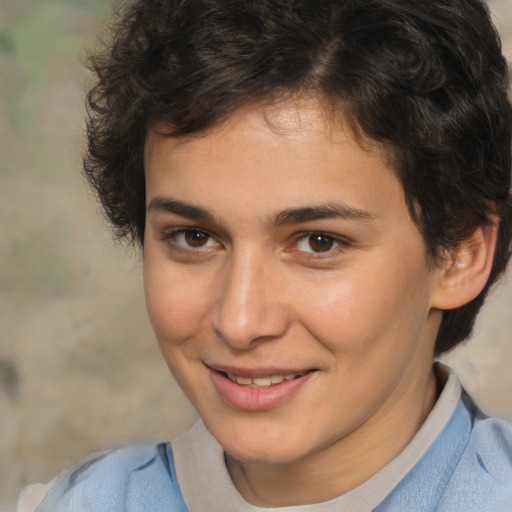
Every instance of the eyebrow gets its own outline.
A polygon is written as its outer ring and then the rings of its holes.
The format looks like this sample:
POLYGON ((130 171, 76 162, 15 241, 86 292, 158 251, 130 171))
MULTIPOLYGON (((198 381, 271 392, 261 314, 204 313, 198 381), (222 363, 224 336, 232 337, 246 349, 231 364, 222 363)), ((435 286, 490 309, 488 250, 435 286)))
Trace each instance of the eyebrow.
POLYGON ((147 208, 147 212, 160 211, 167 212, 173 214, 192 220, 207 222, 214 222, 215 220, 214 215, 206 209, 183 201, 158 196, 152 199, 147 208))
MULTIPOLYGON (((280 212, 270 218, 269 224, 275 226, 307 222, 324 219, 339 219, 369 221, 375 220, 377 216, 371 212, 348 206, 341 202, 339 203, 330 203, 287 209, 280 212)), ((147 212, 157 211, 161 211, 177 215, 191 220, 215 223, 216 221, 214 214, 206 209, 186 202, 171 198, 156 196, 149 204, 147 208, 147 212)))
POLYGON ((350 220, 371 221, 376 219, 377 217, 374 213, 349 206, 342 203, 326 203, 328 204, 315 205, 297 208, 287 209, 277 214, 271 221, 272 224, 277 226, 279 225, 299 223, 324 219, 343 219, 350 220))

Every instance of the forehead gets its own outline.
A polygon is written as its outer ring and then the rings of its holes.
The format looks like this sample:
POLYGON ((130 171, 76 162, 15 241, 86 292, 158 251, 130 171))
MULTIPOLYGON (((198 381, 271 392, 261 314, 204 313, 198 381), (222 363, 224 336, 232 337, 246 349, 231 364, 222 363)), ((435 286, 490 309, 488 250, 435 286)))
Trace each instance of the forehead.
POLYGON ((183 136, 172 137, 173 126, 162 122, 156 122, 148 129, 145 146, 146 156, 148 148, 160 137, 170 137, 177 149, 184 144, 197 141, 198 147, 203 139, 212 141, 217 137, 236 129, 240 134, 248 130, 253 131, 252 136, 258 132, 265 133, 269 130, 282 137, 281 143, 309 133, 321 134, 325 140, 334 143, 343 143, 347 138, 359 145, 361 149, 369 153, 376 153, 381 157, 388 167, 393 168, 394 164, 393 151, 385 145, 368 137, 354 120, 347 115, 342 101, 328 101, 314 95, 291 95, 274 97, 258 102, 246 104, 218 122, 214 122, 211 126, 201 131, 183 136))
POLYGON ((355 134, 341 115, 326 113, 325 107, 315 100, 294 101, 268 105, 251 105, 237 111, 221 124, 199 134, 176 138, 166 136, 171 130, 163 124, 156 124, 148 133, 145 150, 145 163, 148 204, 156 195, 169 194, 179 199, 226 210, 229 204, 237 205, 245 211, 270 210, 277 213, 281 210, 312 204, 330 204, 340 201, 355 209, 366 210, 370 206, 389 209, 391 204, 401 208, 404 203, 402 187, 389 163, 387 152, 378 144, 355 134), (381 192, 384 184, 389 193, 384 201, 381 192))

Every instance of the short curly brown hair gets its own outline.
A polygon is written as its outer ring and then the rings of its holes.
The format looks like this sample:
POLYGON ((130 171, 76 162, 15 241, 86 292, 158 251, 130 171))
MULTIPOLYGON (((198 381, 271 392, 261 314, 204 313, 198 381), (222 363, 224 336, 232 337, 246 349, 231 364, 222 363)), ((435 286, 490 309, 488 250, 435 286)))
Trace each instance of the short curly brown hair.
POLYGON ((345 117, 365 135, 386 145, 394 155, 395 169, 403 185, 410 212, 423 235, 429 260, 437 262, 443 250, 454 248, 492 215, 501 217, 493 267, 487 285, 477 298, 460 308, 444 312, 442 324, 436 340, 436 353, 445 352, 470 335, 475 318, 491 285, 504 270, 510 255, 512 224, 512 203, 510 192, 512 107, 507 97, 508 75, 498 36, 485 5, 479 0, 155 0, 131 2, 121 11, 111 27, 112 41, 103 53, 90 59, 98 80, 88 95, 88 150, 84 162, 85 174, 97 193, 117 235, 143 244, 145 217, 145 192, 143 150, 148 128, 160 120, 172 127, 171 137, 197 133, 218 124, 245 103, 271 100, 284 94, 313 93, 333 105, 341 105, 345 117))

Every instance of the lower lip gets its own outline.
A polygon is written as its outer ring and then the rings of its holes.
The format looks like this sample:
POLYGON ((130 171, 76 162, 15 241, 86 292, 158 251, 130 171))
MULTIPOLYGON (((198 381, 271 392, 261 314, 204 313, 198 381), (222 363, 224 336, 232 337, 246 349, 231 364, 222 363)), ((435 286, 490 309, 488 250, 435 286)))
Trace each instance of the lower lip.
POLYGON ((222 399, 229 405, 235 408, 250 411, 261 411, 271 409, 283 404, 292 398, 317 372, 313 371, 307 373, 301 377, 265 388, 253 388, 240 385, 228 379, 226 375, 220 372, 210 369, 210 374, 215 388, 222 399))

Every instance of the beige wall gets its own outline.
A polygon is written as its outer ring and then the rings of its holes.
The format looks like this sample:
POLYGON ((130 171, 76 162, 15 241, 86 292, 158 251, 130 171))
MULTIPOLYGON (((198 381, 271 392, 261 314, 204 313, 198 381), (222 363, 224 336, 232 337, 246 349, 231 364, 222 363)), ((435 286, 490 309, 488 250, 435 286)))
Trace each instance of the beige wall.
MULTIPOLYGON (((87 452, 133 441, 168 439, 183 430, 194 420, 194 413, 177 388, 160 357, 144 312, 139 258, 114 245, 93 199, 86 189, 79 173, 83 123, 83 94, 81 85, 87 78, 77 59, 82 45, 91 46, 106 11, 102 1, 57 0, 53 2, 3 0, 1 10, 1 177, 0 200, 1 234, 0 304, 1 324, 0 357, 0 510, 9 509, 20 486, 27 482, 44 481, 87 452)), ((485 409, 512 420, 512 277, 508 279, 489 302, 482 315, 473 340, 448 358, 457 368, 463 380, 485 409)), ((512 0, 495 0, 492 5, 504 34, 507 54, 512 56, 512 0)))

